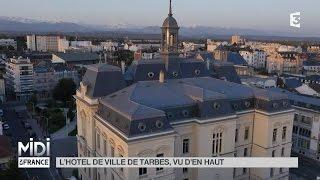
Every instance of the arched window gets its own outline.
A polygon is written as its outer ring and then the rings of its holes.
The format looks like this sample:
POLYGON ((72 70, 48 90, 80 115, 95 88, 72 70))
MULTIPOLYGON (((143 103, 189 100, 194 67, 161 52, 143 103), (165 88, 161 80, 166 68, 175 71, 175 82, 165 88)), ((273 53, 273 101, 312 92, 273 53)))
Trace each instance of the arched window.
POLYGON ((107 137, 103 132, 103 153, 106 157, 107 156, 108 148, 108 142, 107 137))
POLYGON ((148 76, 151 80, 153 78, 155 74, 152 72, 148 72, 148 76))
POLYGON ((86 120, 87 116, 86 115, 84 111, 85 110, 82 110, 80 115, 81 117, 81 129, 83 138, 86 139, 86 125, 87 127, 86 120))
POLYGON ((100 150, 101 146, 100 148, 101 142, 100 130, 97 129, 96 134, 96 149, 99 150, 100 150))
POLYGON ((114 157, 115 155, 115 146, 116 146, 115 142, 111 137, 109 141, 110 145, 110 157, 114 157))
POLYGON ((170 46, 173 46, 174 44, 174 35, 172 33, 170 36, 170 46))

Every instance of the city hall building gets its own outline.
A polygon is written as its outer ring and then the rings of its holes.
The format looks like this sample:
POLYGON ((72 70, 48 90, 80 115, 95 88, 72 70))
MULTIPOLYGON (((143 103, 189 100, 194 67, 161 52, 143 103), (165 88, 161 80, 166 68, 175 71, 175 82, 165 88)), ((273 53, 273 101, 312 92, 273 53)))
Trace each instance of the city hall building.
MULTIPOLYGON (((124 74, 120 68, 105 64, 98 64, 90 65, 75 95, 77 107, 78 153, 80 157, 290 157, 291 143, 294 113, 287 96, 281 93, 273 92, 255 88, 216 78, 217 68, 214 63, 192 59, 183 59, 178 56, 178 41, 179 26, 173 16, 170 3, 169 13, 162 26, 162 55, 160 59, 152 60, 141 60, 133 63, 124 74)), ((154 168, 80 168, 79 177, 84 180, 135 180, 139 179, 170 180, 201 180, 260 179, 288 179, 289 168, 154 168)), ((223 71, 232 72, 226 69, 223 71)))

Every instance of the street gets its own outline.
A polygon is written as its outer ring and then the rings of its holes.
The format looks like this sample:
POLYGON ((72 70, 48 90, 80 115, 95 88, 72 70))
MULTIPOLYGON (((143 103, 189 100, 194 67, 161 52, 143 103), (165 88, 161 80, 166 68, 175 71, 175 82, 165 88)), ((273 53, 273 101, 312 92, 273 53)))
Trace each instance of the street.
MULTIPOLYGON (((21 119, 17 117, 17 116, 13 109, 5 109, 4 112, 4 121, 9 124, 10 128, 11 129, 7 130, 6 134, 9 134, 11 136, 11 140, 14 152, 14 153, 17 157, 17 146, 18 142, 22 142, 25 143, 29 141, 29 136, 27 131, 23 126, 23 125, 20 120, 26 120, 28 116, 26 112, 24 111, 21 119)), ((41 180, 56 180, 56 173, 52 168, 50 169, 42 169, 38 168, 40 169, 21 169, 21 171, 25 176, 27 180, 31 180, 35 178, 41 180)))
POLYGON ((295 169, 294 168, 290 169, 290 179, 297 180, 317 180, 317 177, 320 177, 320 163, 310 159, 299 157, 299 168, 295 169))

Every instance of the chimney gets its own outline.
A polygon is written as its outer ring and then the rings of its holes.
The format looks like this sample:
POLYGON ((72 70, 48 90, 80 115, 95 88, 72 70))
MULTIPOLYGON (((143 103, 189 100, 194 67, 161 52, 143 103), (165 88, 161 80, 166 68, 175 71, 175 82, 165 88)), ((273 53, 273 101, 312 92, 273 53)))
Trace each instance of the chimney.
POLYGON ((163 71, 161 70, 159 74, 159 81, 160 83, 164 83, 164 77, 165 79, 164 75, 165 76, 163 71))
POLYGON ((125 74, 125 70, 126 66, 124 61, 121 61, 121 66, 122 74, 125 74))
POLYGON ((210 70, 210 61, 208 60, 206 61, 207 69, 208 70, 210 70))
POLYGON ((100 64, 102 62, 101 58, 102 60, 102 54, 100 52, 99 57, 99 62, 100 64))
POLYGON ((107 63, 107 53, 105 51, 104 56, 105 63, 107 63))

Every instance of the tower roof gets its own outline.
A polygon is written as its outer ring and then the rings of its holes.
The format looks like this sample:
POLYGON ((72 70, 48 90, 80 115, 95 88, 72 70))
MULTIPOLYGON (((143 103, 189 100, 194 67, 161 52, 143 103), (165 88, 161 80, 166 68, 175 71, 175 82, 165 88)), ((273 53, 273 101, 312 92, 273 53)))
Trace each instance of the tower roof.
POLYGON ((179 27, 175 18, 171 16, 168 16, 163 23, 162 27, 165 28, 163 27, 168 28, 179 28, 179 27))
POLYGON ((179 28, 178 24, 176 20, 173 16, 172 7, 172 0, 170 0, 169 11, 168 17, 167 17, 163 23, 163 26, 161 27, 172 28, 179 28))

